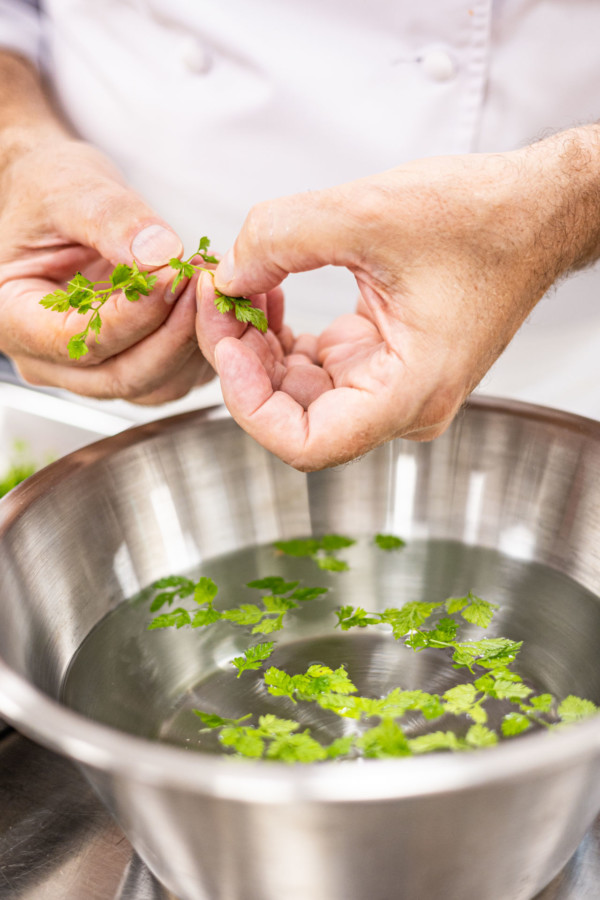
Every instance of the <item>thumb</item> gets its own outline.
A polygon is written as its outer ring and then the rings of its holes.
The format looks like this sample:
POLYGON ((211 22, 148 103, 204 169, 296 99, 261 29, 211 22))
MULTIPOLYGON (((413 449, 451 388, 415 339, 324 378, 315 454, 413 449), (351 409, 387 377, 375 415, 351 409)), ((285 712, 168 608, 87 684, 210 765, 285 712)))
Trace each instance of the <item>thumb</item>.
POLYGON ((358 257, 360 246, 360 231, 356 215, 350 214, 352 190, 347 185, 336 188, 294 195, 259 204, 250 211, 233 246, 221 260, 215 272, 215 284, 223 293, 234 296, 247 296, 272 290, 290 273, 312 270, 327 265, 351 266, 358 257))
POLYGON ((55 207, 55 221, 64 235, 77 243, 94 248, 101 256, 115 265, 135 259, 141 268, 154 268, 166 265, 172 257, 180 257, 184 249, 180 238, 141 198, 135 191, 109 176, 101 176, 95 178, 89 190, 64 193, 55 207))

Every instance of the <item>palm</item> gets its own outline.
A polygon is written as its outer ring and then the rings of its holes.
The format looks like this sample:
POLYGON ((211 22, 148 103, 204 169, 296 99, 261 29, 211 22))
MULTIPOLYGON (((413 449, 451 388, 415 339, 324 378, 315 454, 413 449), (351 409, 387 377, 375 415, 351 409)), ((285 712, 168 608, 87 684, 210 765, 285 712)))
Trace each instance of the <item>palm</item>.
MULTIPOLYGON (((375 304, 375 314, 363 299, 356 314, 339 317, 319 336, 303 335, 294 340, 284 328, 277 336, 271 331, 265 336, 251 328, 243 329, 229 319, 214 314, 208 285, 200 309, 197 331, 203 352, 215 360, 220 376, 224 399, 236 421, 266 447, 291 464, 302 469, 320 468, 346 461, 393 437, 405 416, 399 405, 399 396, 408 397, 407 406, 411 403, 411 391, 399 392, 398 385, 411 380, 406 366, 396 347, 397 326, 382 319, 380 307, 375 304)), ((412 415, 415 410, 406 408, 406 416, 412 415)))

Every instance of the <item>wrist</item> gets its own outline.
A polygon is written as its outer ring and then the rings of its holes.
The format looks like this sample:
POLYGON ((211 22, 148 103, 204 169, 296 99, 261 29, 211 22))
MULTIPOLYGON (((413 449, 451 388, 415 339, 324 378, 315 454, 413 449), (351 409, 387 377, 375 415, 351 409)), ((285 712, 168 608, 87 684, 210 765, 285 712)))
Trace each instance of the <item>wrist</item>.
POLYGON ((25 60, 11 53, 0 53, 0 172, 3 172, 12 161, 37 148, 48 141, 71 138, 68 131, 54 112, 42 88, 40 77, 31 64, 25 60))
POLYGON ((546 253, 549 270, 554 269, 552 280, 593 263, 600 257, 600 125, 593 124, 570 129, 518 151, 525 162, 529 182, 528 189, 538 209, 538 241, 541 252, 546 253))

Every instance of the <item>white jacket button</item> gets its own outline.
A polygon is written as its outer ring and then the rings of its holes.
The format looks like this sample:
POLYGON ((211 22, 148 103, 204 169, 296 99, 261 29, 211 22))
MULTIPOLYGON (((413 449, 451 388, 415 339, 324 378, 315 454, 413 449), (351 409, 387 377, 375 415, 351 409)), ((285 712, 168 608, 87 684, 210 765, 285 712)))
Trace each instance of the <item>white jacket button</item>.
POLYGON ((449 53, 440 49, 432 49, 424 54, 422 58, 422 64, 423 70, 427 76, 433 80, 441 82, 450 80, 456 75, 457 67, 455 61, 449 53))
POLYGON ((182 39, 179 45, 179 55, 182 63, 189 72, 196 74, 203 74, 208 72, 212 66, 212 60, 210 55, 205 49, 200 41, 191 34, 182 39))

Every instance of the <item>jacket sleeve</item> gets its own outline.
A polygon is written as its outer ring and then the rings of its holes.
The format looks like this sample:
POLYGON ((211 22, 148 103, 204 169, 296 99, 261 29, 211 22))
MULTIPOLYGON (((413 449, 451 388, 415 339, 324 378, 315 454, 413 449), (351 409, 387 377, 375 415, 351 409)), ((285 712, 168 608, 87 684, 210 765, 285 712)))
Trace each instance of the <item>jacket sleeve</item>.
POLYGON ((0 50, 8 50, 13 51, 28 58, 36 65, 40 64, 42 37, 42 19, 39 7, 39 0, 0 0, 0 50))

